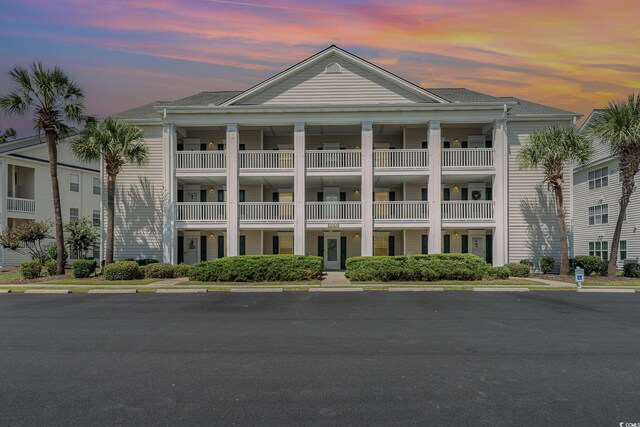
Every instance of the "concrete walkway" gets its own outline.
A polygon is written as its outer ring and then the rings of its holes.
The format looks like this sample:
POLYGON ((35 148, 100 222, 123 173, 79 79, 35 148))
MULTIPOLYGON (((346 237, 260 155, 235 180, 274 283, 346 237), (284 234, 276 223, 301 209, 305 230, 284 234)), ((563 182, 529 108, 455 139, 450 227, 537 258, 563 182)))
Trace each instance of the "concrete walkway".
POLYGON ((331 287, 340 286, 351 286, 351 282, 347 279, 343 271, 327 271, 322 281, 322 286, 333 286, 331 287))
POLYGON ((513 279, 519 279, 540 283, 551 286, 556 287, 563 287, 576 288, 577 286, 576 284, 568 283, 569 282, 560 281, 545 279, 526 277, 518 277, 513 279))

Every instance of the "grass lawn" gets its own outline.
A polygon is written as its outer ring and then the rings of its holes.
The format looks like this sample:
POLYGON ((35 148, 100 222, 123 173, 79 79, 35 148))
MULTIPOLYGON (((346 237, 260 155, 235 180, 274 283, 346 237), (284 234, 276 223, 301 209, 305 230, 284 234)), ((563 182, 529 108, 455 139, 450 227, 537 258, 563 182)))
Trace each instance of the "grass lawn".
MULTIPOLYGON (((81 279, 70 278, 66 279, 56 279, 48 281, 43 281, 38 283, 48 284, 77 285, 97 286, 108 285, 135 286, 144 285, 162 280, 163 279, 150 279, 128 280, 108 280, 91 278, 81 279)), ((37 286, 36 282, 33 286, 37 286)))
POLYGON ((22 277, 21 274, 17 273, 3 273, 1 274, 0 275, 0 283, 3 283, 8 281, 20 279, 22 277))
POLYGON ((274 287, 299 286, 303 287, 316 286, 321 286, 321 280, 312 280, 308 281, 276 282, 212 282, 190 281, 181 282, 174 286, 193 287, 241 287, 245 286, 254 287, 274 287))

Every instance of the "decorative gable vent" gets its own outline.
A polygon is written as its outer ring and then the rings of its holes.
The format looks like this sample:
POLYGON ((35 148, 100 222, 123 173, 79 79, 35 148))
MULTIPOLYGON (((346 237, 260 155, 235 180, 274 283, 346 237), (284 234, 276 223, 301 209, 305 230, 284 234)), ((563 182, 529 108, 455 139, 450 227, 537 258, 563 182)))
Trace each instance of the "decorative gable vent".
POLYGON ((333 62, 328 64, 325 69, 325 73, 330 74, 341 74, 342 72, 342 67, 337 63, 333 62))

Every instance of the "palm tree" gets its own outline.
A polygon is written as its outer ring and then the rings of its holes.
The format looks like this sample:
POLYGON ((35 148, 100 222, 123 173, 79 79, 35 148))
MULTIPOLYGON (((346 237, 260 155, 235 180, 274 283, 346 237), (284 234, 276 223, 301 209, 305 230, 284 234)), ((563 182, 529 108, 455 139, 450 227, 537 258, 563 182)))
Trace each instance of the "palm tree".
POLYGON ((55 236, 57 248, 57 274, 64 275, 64 241, 59 186, 57 172, 57 145, 59 138, 69 135, 69 123, 80 123, 88 119, 85 115, 84 96, 82 89, 74 82, 59 68, 45 69, 41 63, 33 63, 29 69, 22 67, 15 67, 9 71, 10 79, 16 84, 17 88, 7 95, 0 97, 0 107, 6 114, 21 116, 33 110, 34 122, 34 127, 38 132, 43 131, 47 142, 49 158, 54 210, 55 236))
POLYGON ((575 163, 582 164, 586 163, 592 156, 592 150, 591 143, 581 134, 576 130, 575 126, 567 127, 556 124, 546 128, 533 132, 519 154, 520 165, 524 168, 542 168, 544 173, 544 180, 547 184, 548 191, 553 191, 555 198, 556 210, 561 242, 560 247, 561 251, 560 274, 567 275, 569 271, 569 259, 568 240, 563 202, 563 185, 564 171, 575 163))
POLYGON ((107 118, 102 122, 88 126, 81 136, 72 142, 72 149, 77 158, 82 161, 97 161, 102 159, 104 163, 104 169, 107 175, 107 217, 106 221, 107 235, 105 261, 106 265, 113 262, 114 252, 114 228, 116 180, 124 165, 128 163, 138 166, 144 165, 148 158, 148 148, 142 141, 144 132, 139 128, 120 121, 114 118, 107 118))
POLYGON ((594 141, 599 141, 609 146, 611 154, 619 158, 620 169, 623 179, 621 197, 619 201, 620 207, 612 242, 608 267, 608 276, 615 277, 617 268, 617 259, 622 227, 626 212, 631 196, 635 189, 635 178, 640 168, 640 94, 632 94, 625 100, 610 101, 607 107, 599 113, 587 124, 586 131, 589 138, 594 141))

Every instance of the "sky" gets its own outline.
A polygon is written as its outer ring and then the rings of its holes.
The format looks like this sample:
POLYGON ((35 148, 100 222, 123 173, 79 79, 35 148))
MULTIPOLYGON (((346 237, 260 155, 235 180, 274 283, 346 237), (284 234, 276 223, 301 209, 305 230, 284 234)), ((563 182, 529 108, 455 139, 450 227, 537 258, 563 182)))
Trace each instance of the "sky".
MULTIPOLYGON (((89 113, 101 117, 157 100, 173 100, 206 90, 243 90, 334 44, 424 87, 464 87, 497 96, 515 96, 587 115, 594 108, 603 107, 609 99, 621 98, 640 89, 640 2, 636 0, 418 0, 388 1, 286 0, 146 0, 0 0, 0 94, 6 94, 14 87, 6 74, 11 67, 41 61, 48 67, 59 66, 84 89, 89 113)), ((32 132, 30 121, 0 115, 0 128, 13 127, 24 136, 32 132)))

